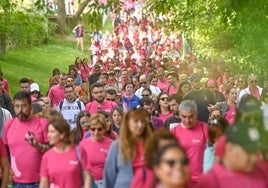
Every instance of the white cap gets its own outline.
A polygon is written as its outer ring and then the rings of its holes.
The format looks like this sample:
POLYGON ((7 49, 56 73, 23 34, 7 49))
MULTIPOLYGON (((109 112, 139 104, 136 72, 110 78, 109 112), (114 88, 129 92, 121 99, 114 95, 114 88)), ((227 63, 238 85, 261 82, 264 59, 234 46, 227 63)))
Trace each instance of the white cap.
POLYGON ((37 92, 41 91, 39 89, 39 85, 36 83, 32 83, 30 86, 30 90, 31 92, 35 91, 39 91, 37 92))

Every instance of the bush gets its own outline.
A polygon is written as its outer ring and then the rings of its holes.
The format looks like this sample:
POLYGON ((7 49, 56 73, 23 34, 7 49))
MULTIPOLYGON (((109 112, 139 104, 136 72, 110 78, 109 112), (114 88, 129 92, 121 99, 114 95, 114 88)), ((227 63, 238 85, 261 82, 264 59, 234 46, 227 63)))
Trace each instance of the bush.
POLYGON ((53 24, 49 24, 48 20, 47 20, 46 16, 32 12, 18 11, 13 11, 6 16, 8 20, 5 25, 7 29, 5 34, 6 36, 6 41, 7 45, 6 47, 10 49, 26 47, 31 47, 31 46, 39 44, 48 42, 49 38, 49 36, 53 35, 53 33, 55 25, 53 24))

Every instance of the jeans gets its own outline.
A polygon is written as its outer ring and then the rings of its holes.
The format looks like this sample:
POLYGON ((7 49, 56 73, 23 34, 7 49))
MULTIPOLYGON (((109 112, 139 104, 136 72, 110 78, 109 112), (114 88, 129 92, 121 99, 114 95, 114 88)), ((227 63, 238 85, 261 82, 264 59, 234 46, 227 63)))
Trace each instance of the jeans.
POLYGON ((24 183, 20 183, 14 182, 13 187, 14 188, 38 188, 39 187, 39 183, 38 182, 36 183, 28 183, 30 184, 24 183))

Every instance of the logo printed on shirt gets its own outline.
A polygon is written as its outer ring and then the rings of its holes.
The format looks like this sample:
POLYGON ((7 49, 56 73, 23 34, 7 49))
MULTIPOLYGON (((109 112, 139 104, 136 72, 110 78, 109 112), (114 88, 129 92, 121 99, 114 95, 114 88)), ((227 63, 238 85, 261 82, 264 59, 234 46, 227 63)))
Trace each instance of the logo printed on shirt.
POLYGON ((193 139, 192 142, 193 143, 200 143, 201 141, 197 139, 193 139))
POLYGON ((108 150, 106 149, 100 148, 100 152, 103 152, 108 153, 108 150))
POLYGON ((69 163, 71 165, 77 165, 78 163, 77 159, 76 161, 72 160, 70 160, 69 163))

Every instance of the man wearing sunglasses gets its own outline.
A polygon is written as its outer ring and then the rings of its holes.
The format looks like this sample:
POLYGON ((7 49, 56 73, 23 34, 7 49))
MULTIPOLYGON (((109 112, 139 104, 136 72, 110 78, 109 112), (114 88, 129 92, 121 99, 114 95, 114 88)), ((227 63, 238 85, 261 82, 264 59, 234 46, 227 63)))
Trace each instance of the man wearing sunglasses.
POLYGON ((147 76, 144 74, 140 76, 140 88, 135 92, 135 96, 136 94, 141 100, 142 96, 142 92, 144 88, 151 88, 149 89, 153 92, 151 93, 157 96, 159 93, 160 95, 161 90, 157 87, 149 84, 147 76))
POLYGON ((248 94, 252 95, 258 99, 259 100, 262 93, 262 88, 258 86, 258 82, 257 75, 253 73, 251 73, 248 78, 247 80, 248 84, 248 87, 240 91, 238 98, 238 102, 240 102, 241 98, 246 94, 248 94))

